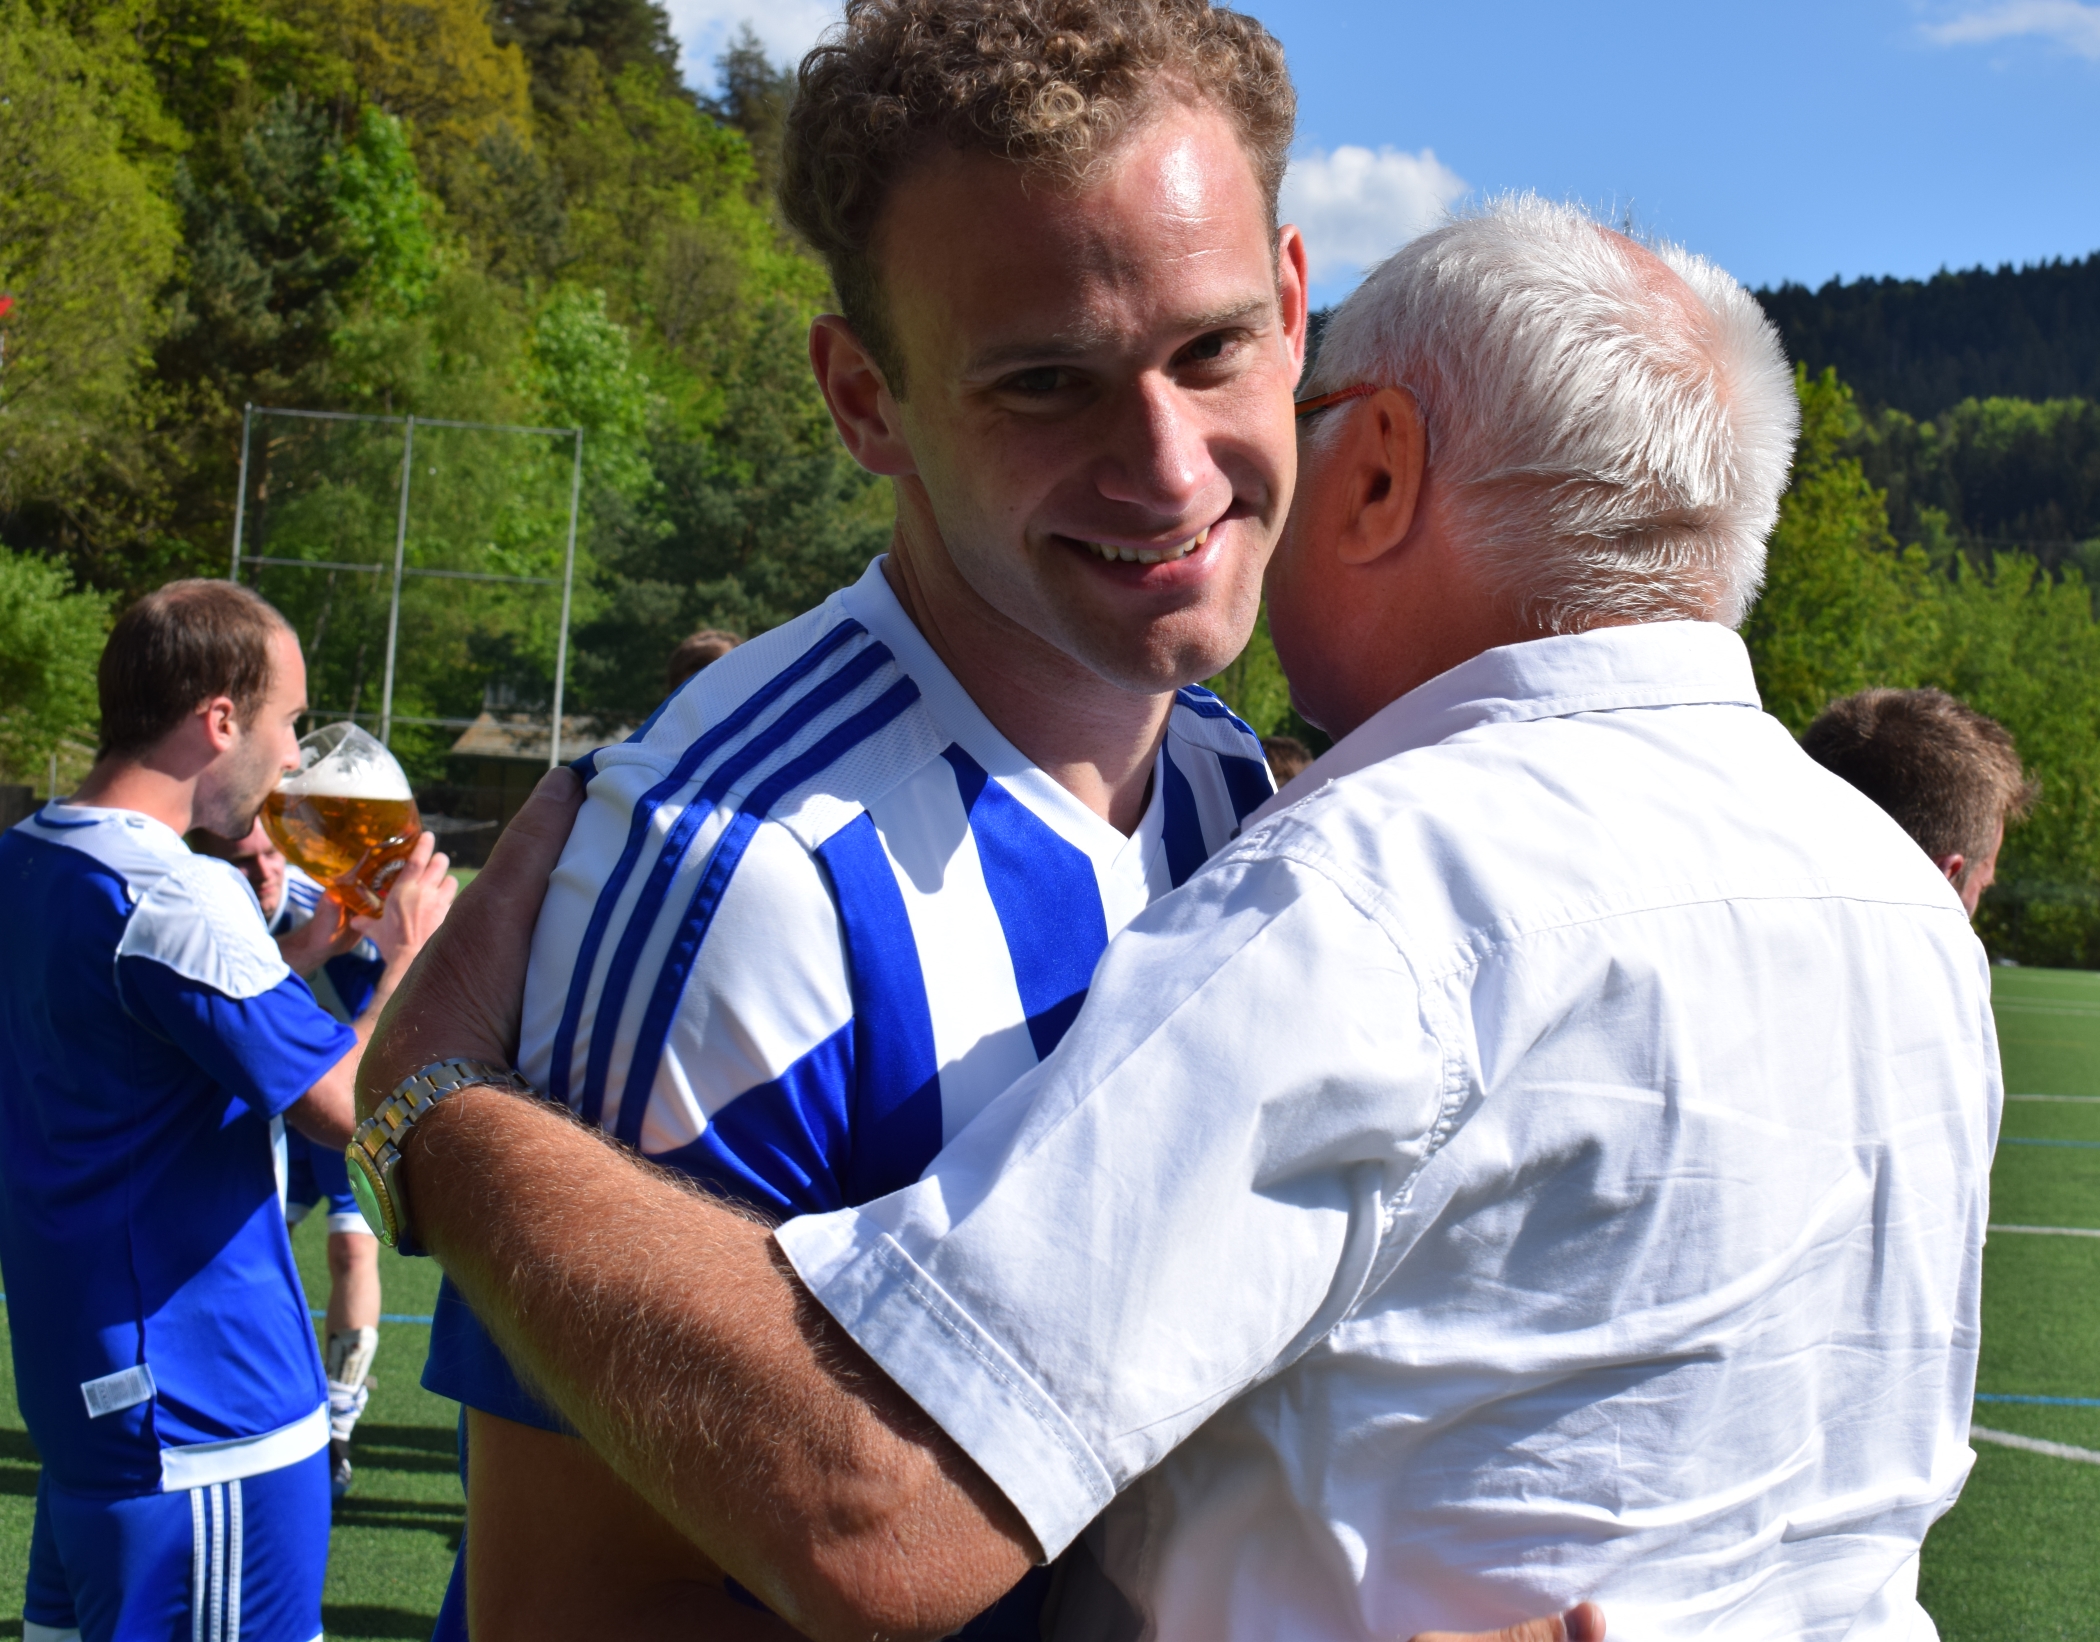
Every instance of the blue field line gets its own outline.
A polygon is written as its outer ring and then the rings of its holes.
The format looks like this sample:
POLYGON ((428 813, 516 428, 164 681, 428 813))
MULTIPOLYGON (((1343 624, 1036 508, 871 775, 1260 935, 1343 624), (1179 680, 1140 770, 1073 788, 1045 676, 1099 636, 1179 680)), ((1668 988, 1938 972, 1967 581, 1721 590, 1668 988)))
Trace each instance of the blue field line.
POLYGON ((1973 1400, 1980 1403, 1993 1403, 2085 1407, 2100 1407, 2100 1398, 2005 1394, 1992 1394, 1976 1393, 1973 1400))
POLYGON ((2014 1137, 2001 1137, 2001 1145, 2010 1145, 2042 1146, 2087 1149, 2100 1149, 2100 1141, 2014 1137))

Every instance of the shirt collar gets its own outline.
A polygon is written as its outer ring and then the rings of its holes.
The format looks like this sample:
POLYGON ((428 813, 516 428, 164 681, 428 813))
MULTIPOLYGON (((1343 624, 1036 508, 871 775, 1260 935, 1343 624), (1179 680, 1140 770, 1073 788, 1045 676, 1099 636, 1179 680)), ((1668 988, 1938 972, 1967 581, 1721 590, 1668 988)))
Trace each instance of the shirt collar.
POLYGON ((1158 768, 1165 749, 1155 755, 1153 790, 1144 819, 1129 839, 1034 764, 997 729, 930 646, 888 583, 882 555, 873 560, 863 576, 840 595, 844 609, 890 652, 899 667, 915 683, 936 724, 981 767, 1077 847, 1103 862, 1140 861, 1149 844, 1163 833, 1164 787, 1158 768))
POLYGON ((1712 622, 1668 621, 1599 628, 1490 649, 1437 676, 1385 706, 1289 782, 1244 823, 1250 828, 1333 781, 1401 753, 1440 743, 1478 726, 1619 710, 1694 705, 1761 706, 1747 649, 1736 632, 1712 622))
POLYGON ((120 829, 139 847, 167 861, 179 861, 192 855, 182 836, 156 818, 132 809, 83 805, 50 799, 32 818, 36 825, 49 834, 84 833, 93 828, 120 829))

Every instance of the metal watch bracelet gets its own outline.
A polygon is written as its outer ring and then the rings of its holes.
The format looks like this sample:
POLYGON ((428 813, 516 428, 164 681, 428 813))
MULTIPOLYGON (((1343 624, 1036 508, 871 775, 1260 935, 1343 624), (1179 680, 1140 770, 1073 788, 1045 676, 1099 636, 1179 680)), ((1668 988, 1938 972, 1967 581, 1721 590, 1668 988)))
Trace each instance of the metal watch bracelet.
POLYGON ((439 1102, 464 1087, 489 1085, 528 1095, 535 1091, 515 1070, 472 1059, 454 1058, 432 1064, 403 1080, 355 1130, 344 1155, 352 1189, 367 1224, 382 1243, 408 1256, 423 1252, 412 1236, 403 1184, 399 1172, 403 1144, 410 1129, 439 1102))

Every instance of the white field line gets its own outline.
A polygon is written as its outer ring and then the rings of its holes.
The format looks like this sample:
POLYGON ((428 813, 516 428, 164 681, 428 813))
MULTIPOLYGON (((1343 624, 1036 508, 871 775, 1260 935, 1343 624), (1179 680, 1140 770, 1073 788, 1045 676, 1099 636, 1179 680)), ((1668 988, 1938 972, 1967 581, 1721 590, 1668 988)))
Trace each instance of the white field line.
POLYGON ((1987 1233, 2062 1235, 2078 1237, 2100 1238, 2100 1229, 2055 1227, 2006 1224, 1991 1224, 1987 1226, 1987 1233))
POLYGON ((1972 1439, 2078 1462, 2100 1464, 2100 1451, 2058 1443, 1972 1425, 1970 1434, 1972 1439))
POLYGON ((2046 1094, 2008 1094, 2004 1099, 2012 1101, 2091 1104, 2100 1104, 2100 1096, 2077 1096, 2046 1094))

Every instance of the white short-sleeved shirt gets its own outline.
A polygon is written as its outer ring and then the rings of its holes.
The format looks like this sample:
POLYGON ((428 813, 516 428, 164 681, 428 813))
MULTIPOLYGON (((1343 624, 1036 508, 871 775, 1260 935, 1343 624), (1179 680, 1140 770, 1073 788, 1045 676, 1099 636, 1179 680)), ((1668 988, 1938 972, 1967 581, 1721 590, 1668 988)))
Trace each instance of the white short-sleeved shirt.
POLYGON ((2001 1095, 1985 958, 1948 883, 1879 809, 1808 759, 1759 705, 1742 643, 1718 625, 1670 622, 1549 638, 1485 653, 1391 704, 1278 796, 1276 810, 1114 942, 1059 1052, 1006 1093, 907 1190, 779 1230, 782 1246, 830 1312, 999 1484, 1053 1555, 1084 1531, 1095 1571, 1060 1612, 1063 1637, 1390 1639, 1428 1628, 1483 1629, 1595 1597, 1619 1639, 1930 1637, 1914 1595, 1917 1548, 1966 1477, 1988 1175, 2001 1095))

